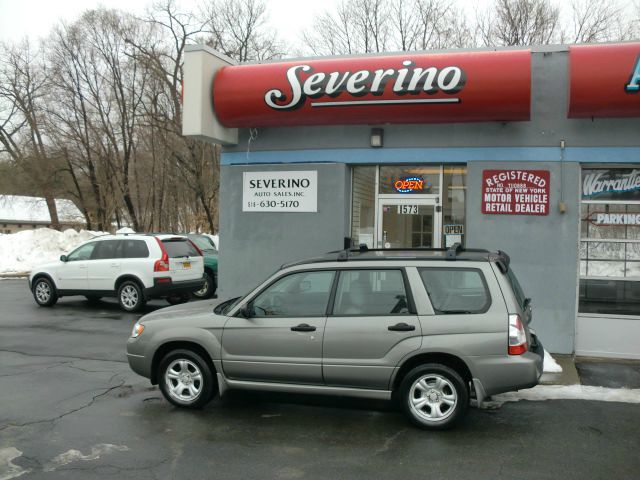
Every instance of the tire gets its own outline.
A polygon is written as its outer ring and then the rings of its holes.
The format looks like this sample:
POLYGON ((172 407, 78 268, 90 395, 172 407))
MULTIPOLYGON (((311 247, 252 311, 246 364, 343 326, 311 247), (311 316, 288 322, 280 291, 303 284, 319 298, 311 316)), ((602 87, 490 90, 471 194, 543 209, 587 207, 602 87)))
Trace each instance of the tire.
POLYGON ((176 305, 186 303, 190 300, 190 295, 188 294, 180 294, 176 295, 170 296, 166 298, 167 302, 171 305, 176 305))
POLYGON ((399 394, 402 409, 411 422, 421 428, 431 430, 442 430, 450 428, 465 415, 469 404, 469 391, 463 379, 456 371, 449 367, 441 364, 432 363, 421 365, 411 370, 403 379, 400 385, 399 394))
POLYGON ((138 312, 145 306, 146 302, 143 291, 137 282, 130 280, 126 280, 119 286, 117 296, 118 294, 118 303, 122 309, 128 312, 138 312))
POLYGON ((89 295, 85 295, 86 300, 91 303, 96 303, 101 300, 102 297, 101 296, 89 295))
POLYGON ((196 291, 192 294, 195 298, 202 299, 207 299, 213 296, 215 292, 216 288, 215 282, 213 276, 209 272, 205 272, 205 284, 201 290, 196 291))
POLYGON ((218 390, 217 382, 213 373, 205 360, 199 355, 190 350, 180 349, 169 352, 162 360, 159 365, 157 375, 160 390, 167 401, 174 405, 182 408, 197 409, 204 407, 214 397, 218 390))
POLYGON ((32 293, 37 304, 41 306, 48 307, 55 305, 58 299, 58 296, 54 285, 47 277, 40 277, 35 280, 32 287, 32 293))

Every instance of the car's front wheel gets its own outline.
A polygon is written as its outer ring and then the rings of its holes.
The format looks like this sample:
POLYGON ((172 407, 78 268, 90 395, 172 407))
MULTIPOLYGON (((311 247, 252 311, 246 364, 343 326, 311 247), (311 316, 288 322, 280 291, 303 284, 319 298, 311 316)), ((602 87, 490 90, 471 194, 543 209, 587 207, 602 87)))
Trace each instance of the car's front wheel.
POLYGON ((421 365, 411 370, 403 379, 400 386, 400 397, 404 412, 415 425, 425 429, 440 430, 450 428, 466 414, 469 402, 469 392, 462 377, 453 369, 445 365, 432 363, 421 365))
POLYGON ((32 288, 32 292, 35 300, 38 305, 43 306, 52 306, 58 301, 58 296, 54 286, 52 282, 48 278, 44 277, 39 277, 34 283, 32 288))
POLYGON ((128 312, 136 312, 142 309, 146 303, 143 292, 139 285, 135 282, 130 280, 126 280, 118 287, 118 301, 121 308, 128 312))
POLYGON ((214 375, 206 361, 198 354, 190 350, 180 349, 168 353, 162 360, 159 366, 158 377, 160 389, 166 399, 174 405, 186 408, 201 408, 211 400, 217 391, 217 385, 214 375))

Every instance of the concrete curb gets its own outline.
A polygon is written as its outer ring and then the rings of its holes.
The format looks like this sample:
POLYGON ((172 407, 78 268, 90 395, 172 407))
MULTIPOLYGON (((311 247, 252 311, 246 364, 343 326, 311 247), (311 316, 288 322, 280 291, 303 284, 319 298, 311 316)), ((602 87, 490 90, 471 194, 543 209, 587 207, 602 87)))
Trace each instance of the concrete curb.
POLYGON ((568 355, 552 354, 557 363, 561 366, 563 371, 560 373, 544 373, 540 380, 540 384, 549 385, 577 385, 582 384, 575 366, 575 360, 573 355, 568 355))
POLYGON ((16 273, 0 273, 0 278, 14 279, 27 278, 28 278, 29 274, 29 272, 20 272, 16 273))

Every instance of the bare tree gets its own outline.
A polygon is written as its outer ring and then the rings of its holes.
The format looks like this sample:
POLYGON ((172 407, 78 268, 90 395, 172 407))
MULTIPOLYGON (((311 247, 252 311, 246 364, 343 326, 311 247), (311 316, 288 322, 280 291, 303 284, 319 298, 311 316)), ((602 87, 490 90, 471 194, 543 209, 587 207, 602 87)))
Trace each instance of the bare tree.
POLYGON ((266 3, 262 0, 210 0, 202 5, 202 16, 205 20, 209 35, 207 41, 213 48, 240 62, 267 60, 280 57, 282 53, 282 48, 278 42, 274 31, 266 27, 267 16, 266 3))
POLYGON ((2 114, 0 118, 0 153, 6 154, 16 167, 20 169, 30 177, 35 188, 43 194, 49 211, 52 227, 56 229, 60 228, 55 199, 55 180, 58 173, 54 160, 50 157, 47 146, 46 133, 43 122, 45 98, 48 88, 48 80, 41 50, 33 51, 27 40, 15 46, 0 46, 3 53, 0 59, 0 106, 2 114))
POLYGON ((560 12, 558 7, 553 5, 549 0, 496 0, 493 9, 486 14, 478 16, 478 32, 483 43, 487 46, 498 46, 548 44, 556 40, 559 35, 559 18, 560 12))
POLYGON ((571 4, 570 22, 563 33, 563 42, 570 43, 588 43, 608 41, 629 40, 633 38, 633 16, 624 13, 624 7, 616 0, 574 0, 571 4))

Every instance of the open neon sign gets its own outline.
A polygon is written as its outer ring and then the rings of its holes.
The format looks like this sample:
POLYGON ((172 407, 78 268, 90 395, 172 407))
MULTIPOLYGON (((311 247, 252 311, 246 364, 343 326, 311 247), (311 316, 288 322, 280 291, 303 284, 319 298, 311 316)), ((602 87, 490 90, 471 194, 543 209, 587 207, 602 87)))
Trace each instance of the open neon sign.
POLYGON ((425 182, 422 178, 418 177, 404 177, 406 178, 399 179, 394 182, 394 187, 397 192, 402 193, 409 193, 415 191, 422 191, 425 187, 425 182))

